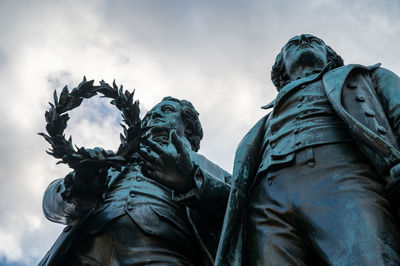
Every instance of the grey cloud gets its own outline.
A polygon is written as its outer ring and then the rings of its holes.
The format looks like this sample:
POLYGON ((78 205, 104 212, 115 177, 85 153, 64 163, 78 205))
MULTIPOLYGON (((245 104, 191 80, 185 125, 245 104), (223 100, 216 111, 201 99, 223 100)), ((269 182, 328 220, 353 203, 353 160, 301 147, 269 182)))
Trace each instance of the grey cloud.
MULTIPOLYGON (((47 75, 47 82, 49 87, 54 89, 58 89, 60 92, 62 88, 67 85, 70 84, 69 87, 71 87, 72 87, 70 83, 72 83, 72 76, 71 72, 65 70, 61 70, 54 73, 51 73, 47 75)), ((69 89, 71 90, 73 88, 69 89)))
MULTIPOLYGON (((41 196, 50 180, 64 176, 69 168, 55 165, 55 161, 43 152, 49 146, 35 133, 44 130, 43 115, 54 89, 61 90, 66 83, 71 89, 79 83, 84 75, 97 81, 103 79, 111 83, 114 78, 128 89, 136 89, 135 97, 141 101, 142 115, 166 95, 191 100, 199 112, 205 133, 200 152, 230 171, 236 145, 253 124, 266 113, 259 108, 277 94, 269 78, 270 69, 278 52, 291 36, 307 32, 321 37, 349 63, 373 64, 380 60, 387 67, 400 74, 400 64, 397 59, 400 28, 398 17, 400 3, 396 1, 378 1, 314 0, 305 2, 292 0, 252 1, 105 1, 74 1, 66 2, 44 1, 6 1, 0 2, 0 95, 3 100, 1 107, 0 142, 0 234, 5 233, 11 237, 9 243, 3 243, 0 236, 0 258, 6 256, 8 260, 28 265, 36 263, 54 241, 62 227, 44 221, 40 207, 41 196), (22 253, 12 252, 6 246, 14 246, 22 253)), ((72 134, 75 145, 104 146, 113 150, 119 145, 120 115, 107 101, 95 98, 84 102, 81 107, 71 113, 67 134, 72 134)))

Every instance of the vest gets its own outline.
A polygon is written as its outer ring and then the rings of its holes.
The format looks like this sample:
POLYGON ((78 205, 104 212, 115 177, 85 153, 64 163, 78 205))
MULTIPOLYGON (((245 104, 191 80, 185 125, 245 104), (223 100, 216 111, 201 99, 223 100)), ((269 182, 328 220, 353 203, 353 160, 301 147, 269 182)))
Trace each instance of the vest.
POLYGON ((273 114, 269 121, 264 137, 262 163, 261 161, 259 172, 266 170, 273 166, 289 164, 294 160, 296 151, 312 146, 332 143, 347 142, 353 141, 345 128, 344 124, 333 109, 324 91, 321 78, 311 83, 305 84, 300 82, 297 86, 293 87, 291 91, 284 93, 289 94, 279 106, 273 110, 273 114))

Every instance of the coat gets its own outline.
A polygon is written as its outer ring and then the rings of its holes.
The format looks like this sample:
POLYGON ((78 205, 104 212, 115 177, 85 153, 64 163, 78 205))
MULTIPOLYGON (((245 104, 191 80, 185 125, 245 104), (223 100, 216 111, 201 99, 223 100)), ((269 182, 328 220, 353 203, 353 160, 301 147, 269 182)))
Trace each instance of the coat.
MULTIPOLYGON (((322 78, 324 90, 333 108, 357 143, 360 149, 386 182, 386 188, 398 207, 399 191, 400 155, 398 141, 400 134, 400 78, 389 70, 381 68, 379 64, 367 67, 361 65, 351 64, 331 70, 324 74, 322 78)), ((248 196, 254 183, 260 162, 262 153, 263 137, 268 126, 268 115, 260 120, 247 134, 240 143, 235 155, 234 166, 229 197, 217 255, 215 261, 215 265, 223 266, 243 265, 243 245, 245 234, 245 229, 248 196)), ((283 87, 295 86, 298 81, 294 81, 283 87)), ((279 104, 279 99, 275 99, 275 104, 279 104)))
MULTIPOLYGON (((202 204, 197 204, 196 188, 185 194, 172 194, 171 200, 180 201, 186 205, 186 214, 200 248, 199 253, 203 253, 204 265, 212 265, 217 248, 220 230, 222 226, 223 215, 226 205, 226 201, 221 203, 220 198, 228 199, 229 187, 227 183, 231 175, 198 153, 192 152, 191 156, 204 179, 203 189, 200 189, 202 204), (213 206, 213 208, 204 208, 204 204, 213 206), (210 220, 209 217, 214 217, 216 220, 210 220), (212 193, 217 190, 220 193, 212 193)), ((46 217, 50 220, 57 223, 68 224, 50 249, 39 263, 40 266, 49 265, 60 265, 68 257, 71 250, 75 243, 85 238, 88 232, 94 229, 88 227, 93 225, 87 222, 97 210, 93 208, 80 213, 76 210, 75 205, 64 201, 61 194, 65 189, 63 179, 59 179, 52 182, 46 190, 43 200, 43 210, 46 217)), ((110 178, 107 184, 108 189, 117 179, 124 178, 129 169, 124 167, 121 171, 109 170, 109 174, 110 178)))

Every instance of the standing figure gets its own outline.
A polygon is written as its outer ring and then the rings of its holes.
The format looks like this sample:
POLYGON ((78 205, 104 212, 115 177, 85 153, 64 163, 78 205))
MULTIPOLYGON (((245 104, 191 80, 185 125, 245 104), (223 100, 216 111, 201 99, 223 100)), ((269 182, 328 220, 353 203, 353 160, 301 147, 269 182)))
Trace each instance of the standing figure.
POLYGON ((140 157, 120 171, 109 169, 106 178, 102 178, 103 169, 88 168, 81 172, 72 172, 64 178, 56 180, 49 185, 43 199, 43 209, 46 217, 51 221, 68 225, 39 265, 212 265, 218 243, 229 187, 225 182, 225 178, 229 178, 229 174, 197 153, 203 134, 197 111, 189 101, 166 97, 146 114, 141 123, 147 137, 141 145, 140 157), (210 186, 219 189, 220 198, 204 189, 210 186), (212 209, 195 203, 200 199, 204 203, 208 202, 214 204, 212 209), (76 191, 71 200, 66 200, 65 191, 76 191), (104 188, 103 198, 100 202, 96 197, 99 193, 99 188, 104 188), (173 182, 174 191, 168 187, 173 182))
POLYGON ((400 78, 390 71, 379 66, 344 65, 342 58, 319 38, 308 34, 291 38, 278 55, 271 73, 272 80, 278 91, 278 95, 273 102, 262 108, 273 110, 254 126, 241 142, 236 153, 231 192, 215 265, 400 265, 400 237, 397 223, 385 186, 390 187, 398 176, 400 123, 400 78))

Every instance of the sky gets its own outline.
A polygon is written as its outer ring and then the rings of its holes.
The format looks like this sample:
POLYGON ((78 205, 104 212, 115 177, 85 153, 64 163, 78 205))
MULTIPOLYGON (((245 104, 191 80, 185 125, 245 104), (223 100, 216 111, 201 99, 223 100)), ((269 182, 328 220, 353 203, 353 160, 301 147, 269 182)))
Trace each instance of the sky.
MULTIPOLYGON (((56 160, 44 152, 50 146, 36 133, 45 131, 44 113, 55 89, 59 91, 66 85, 71 89, 79 84, 84 75, 97 83, 102 79, 110 83, 114 80, 129 90, 135 89, 135 98, 140 101, 142 115, 167 95, 191 101, 200 114, 204 135, 199 152, 231 173, 236 145, 246 133, 266 112, 259 107, 268 104, 277 94, 270 78, 270 71, 278 52, 291 37, 304 33, 311 33, 321 38, 348 62, 370 65, 380 62, 383 66, 400 75, 400 1, 352 0, 311 0, 307 1, 287 0, 251 0, 235 1, 205 0, 201 1, 185 0, 128 0, 36 1, 0 0, 0 240, 0 265, 35 265, 52 245, 64 226, 46 220, 42 214, 41 201, 47 185, 54 179, 64 177, 69 171, 68 167, 56 164, 56 160)), ((84 102, 82 106, 71 112, 66 135, 72 135, 74 144, 87 147, 99 146, 114 150, 119 146, 120 113, 104 99, 94 98, 84 102)))

